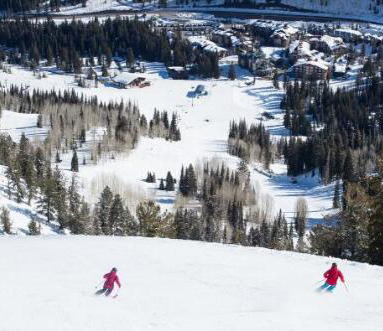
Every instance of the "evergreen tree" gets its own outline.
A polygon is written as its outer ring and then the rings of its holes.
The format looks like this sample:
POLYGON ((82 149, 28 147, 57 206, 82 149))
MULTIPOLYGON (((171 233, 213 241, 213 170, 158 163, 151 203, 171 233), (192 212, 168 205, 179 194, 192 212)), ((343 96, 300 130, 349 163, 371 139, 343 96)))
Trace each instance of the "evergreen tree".
POLYGON ((49 167, 48 166, 45 179, 43 184, 40 190, 40 196, 37 202, 37 206, 38 212, 46 217, 48 223, 54 220, 56 211, 54 205, 55 192, 56 186, 49 167))
POLYGON ((79 170, 79 167, 77 153, 75 149, 73 152, 73 154, 71 162, 71 171, 76 172, 80 171, 79 170))
POLYGON ((61 230, 65 228, 68 224, 67 201, 67 193, 65 185, 65 181, 63 176, 57 166, 53 174, 52 183, 53 183, 52 202, 54 209, 56 212, 56 219, 60 226, 61 230))
POLYGON ((102 77, 108 77, 109 75, 109 73, 106 66, 104 65, 106 64, 103 64, 101 70, 102 68, 102 77))
POLYGON ((130 47, 128 50, 127 58, 126 60, 126 64, 127 68, 131 68, 134 64, 135 59, 133 51, 134 50, 130 47))
POLYGON ((5 175, 7 179, 7 186, 8 196, 9 200, 13 195, 15 197, 17 202, 21 203, 25 195, 25 191, 23 185, 22 186, 21 173, 20 164, 18 163, 16 158, 12 155, 11 154, 9 161, 8 167, 5 172, 5 175))
POLYGON ((160 207, 153 201, 149 201, 141 202, 137 207, 136 211, 137 217, 139 221, 140 234, 149 237, 153 237, 158 235, 161 225, 160 207))
POLYGON ((165 179, 161 178, 159 188, 159 190, 165 190, 164 180, 165 179))
POLYGON ((10 218, 10 214, 8 209, 4 207, 1 208, 0 217, 0 222, 2 226, 2 229, 3 233, 10 234, 12 234, 12 224, 10 218))
POLYGON ((345 258, 349 258, 353 260, 362 261, 366 261, 368 257, 368 246, 369 242, 368 223, 371 211, 370 200, 364 189, 359 184, 349 183, 347 186, 346 196, 347 202, 347 207, 341 218, 339 230, 341 237, 342 247, 341 256, 345 258))
POLYGON ((97 223, 96 229, 99 225, 99 227, 104 235, 109 235, 110 233, 109 220, 110 210, 113 200, 113 194, 108 186, 106 186, 101 194, 100 198, 98 202, 97 207, 96 219, 98 224, 97 223))
POLYGON ((337 180, 334 189, 333 206, 333 208, 338 209, 340 206, 340 184, 339 180, 337 180))
POLYGON ((378 186, 377 192, 378 192, 372 204, 372 213, 371 218, 368 225, 369 237, 368 248, 369 262, 373 264, 383 265, 383 189, 381 185, 381 176, 374 180, 376 188, 378 186))
POLYGON ((36 236, 34 235, 39 235, 41 234, 41 230, 39 225, 34 218, 32 218, 28 225, 29 235, 36 236))
POLYGON ((193 165, 191 163, 187 169, 186 175, 187 179, 188 194, 192 195, 190 196, 195 196, 197 192, 197 179, 195 174, 193 165))
POLYGON ((166 183, 165 190, 168 191, 174 191, 174 179, 170 172, 168 172, 167 175, 166 179, 166 183))
POLYGON ((260 242, 259 246, 262 247, 269 248, 271 243, 271 236, 269 224, 264 220, 263 220, 261 224, 260 231, 260 242))
POLYGON ((356 175, 355 166, 351 151, 349 148, 347 151, 345 160, 344 165, 343 176, 343 180, 348 181, 355 181, 356 179, 356 175))
POLYGON ((230 64, 229 69, 228 76, 230 80, 235 80, 236 78, 236 72, 234 64, 230 64))
POLYGON ((86 225, 88 215, 86 215, 87 210, 88 206, 85 203, 81 198, 78 192, 79 189, 76 175, 72 175, 71 185, 69 187, 68 192, 69 214, 68 212, 69 222, 69 228, 73 234, 84 234, 87 224, 86 225))
POLYGON ((127 218, 126 211, 123 204, 120 194, 116 194, 114 198, 110 209, 109 220, 109 225, 110 231, 108 232, 112 235, 122 236, 126 235, 127 231, 127 218))

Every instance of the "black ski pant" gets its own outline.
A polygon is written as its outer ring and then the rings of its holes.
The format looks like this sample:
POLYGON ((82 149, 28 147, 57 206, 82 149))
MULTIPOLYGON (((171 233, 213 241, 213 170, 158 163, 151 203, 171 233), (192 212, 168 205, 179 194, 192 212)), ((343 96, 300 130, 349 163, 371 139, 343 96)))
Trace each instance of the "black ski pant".
POLYGON ((114 288, 104 288, 99 290, 94 294, 99 295, 105 294, 105 296, 109 296, 112 293, 113 289, 114 288))

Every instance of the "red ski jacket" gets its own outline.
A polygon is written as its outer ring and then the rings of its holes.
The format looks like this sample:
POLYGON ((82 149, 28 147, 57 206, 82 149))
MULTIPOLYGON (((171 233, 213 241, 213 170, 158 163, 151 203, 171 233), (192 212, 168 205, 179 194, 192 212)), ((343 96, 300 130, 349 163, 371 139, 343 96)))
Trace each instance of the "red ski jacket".
POLYGON ((116 282, 120 288, 121 286, 118 276, 117 276, 116 272, 112 271, 111 272, 106 274, 103 276, 106 280, 104 284, 104 288, 113 289, 114 287, 114 283, 116 282))
POLYGON ((331 267, 329 270, 324 273, 324 278, 326 278, 326 283, 330 285, 336 285, 337 283, 338 278, 340 278, 343 283, 344 281, 344 277, 341 271, 335 267, 331 267))

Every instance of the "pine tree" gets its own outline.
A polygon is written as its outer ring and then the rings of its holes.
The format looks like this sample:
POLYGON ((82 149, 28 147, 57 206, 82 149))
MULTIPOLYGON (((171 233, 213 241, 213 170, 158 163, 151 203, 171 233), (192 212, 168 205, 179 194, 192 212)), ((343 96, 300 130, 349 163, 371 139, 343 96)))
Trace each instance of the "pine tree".
POLYGON ((187 190, 185 177, 184 168, 182 165, 181 172, 179 182, 179 190, 182 195, 187 195, 187 190))
POLYGON ((347 181, 351 181, 351 182, 356 180, 356 174, 354 160, 350 149, 348 149, 346 155, 343 172, 343 180, 347 181))
POLYGON ((278 77, 279 79, 278 71, 279 70, 275 69, 273 75, 273 86, 277 89, 279 89, 279 84, 278 77))
POLYGON ((110 227, 109 233, 112 235, 122 236, 126 235, 127 231, 127 217, 123 203, 120 195, 116 194, 114 198, 110 209, 109 220, 109 229, 110 227))
POLYGON ((168 172, 167 175, 166 179, 166 183, 165 190, 168 191, 174 191, 174 179, 170 172, 168 172))
POLYGON ((134 64, 135 59, 133 49, 130 47, 128 50, 127 58, 126 60, 126 64, 127 68, 131 68, 134 64))
POLYGON ((5 207, 3 207, 1 208, 0 217, 0 222, 2 226, 2 229, 3 233, 10 234, 12 234, 12 223, 11 223, 9 210, 5 207))
POLYGON ((125 217, 126 227, 125 225, 126 231, 126 235, 130 236, 134 236, 138 234, 138 230, 139 230, 137 222, 133 215, 131 213, 128 207, 126 207, 125 210, 125 217))
POLYGON ((271 243, 271 236, 269 224, 264 220, 263 220, 261 224, 260 231, 260 242, 259 246, 262 247, 269 248, 271 243))
POLYGON ((337 180, 334 189, 333 206, 333 208, 338 209, 340 206, 340 184, 339 180, 337 180))
POLYGON ((141 202, 137 207, 136 211, 137 217, 139 221, 140 233, 145 236, 149 237, 153 237, 157 235, 161 226, 160 208, 155 202, 150 200, 150 201, 141 202))
POLYGON ((231 80, 235 80, 236 78, 236 72, 234 64, 230 64, 229 68, 228 77, 231 80))
POLYGON ((107 68, 104 63, 102 66, 102 77, 108 77, 109 75, 107 68))
POLYGON ((20 165, 16 158, 12 155, 11 154, 8 166, 5 173, 7 180, 7 186, 8 196, 9 200, 12 196, 15 196, 16 200, 19 204, 23 199, 25 195, 25 191, 21 180, 21 172, 20 165))
POLYGON ((369 245, 368 249, 369 261, 370 263, 379 265, 383 266, 383 190, 381 184, 381 179, 379 176, 377 182, 380 182, 376 185, 379 186, 378 193, 374 199, 372 206, 373 210, 368 226, 369 236, 369 245))
POLYGON ((75 149, 73 152, 73 154, 71 162, 71 171, 76 172, 80 171, 79 170, 79 167, 77 153, 75 149))
POLYGON ((53 181, 52 203, 54 208, 56 212, 56 219, 60 226, 61 231, 66 227, 68 223, 67 202, 67 193, 65 185, 65 180, 58 167, 57 166, 53 174, 52 183, 53 181))
POLYGON ((40 189, 40 196, 37 202, 37 208, 38 212, 46 217, 48 223, 55 219, 55 213, 56 211, 54 205, 55 192, 56 186, 51 174, 51 171, 48 167, 46 177, 42 186, 40 189))
POLYGON ((34 218, 32 218, 28 225, 29 235, 36 236, 34 235, 39 235, 41 234, 41 230, 40 227, 34 218))
POLYGON ((159 188, 159 190, 165 190, 164 180, 165 179, 161 178, 159 188))
POLYGON ((188 195, 195 196, 197 192, 197 178, 195 174, 193 165, 191 163, 187 169, 187 173, 186 178, 187 176, 188 195))
POLYGON ((39 128, 42 128, 43 126, 43 118, 41 114, 39 114, 37 118, 37 122, 36 126, 39 128))
POLYGON ((85 224, 87 215, 83 214, 82 216, 82 212, 85 213, 88 205, 84 205, 79 193, 78 183, 76 175, 72 175, 71 185, 69 186, 68 193, 68 200, 69 208, 68 212, 69 224, 69 228, 73 234, 85 234, 85 224), (85 217, 85 219, 82 219, 81 216, 85 217), (82 210, 80 209, 85 208, 82 210))
POLYGON ((99 228, 100 226, 101 232, 105 235, 109 235, 110 233, 109 220, 110 209, 112 204, 113 198, 113 194, 108 186, 106 186, 101 194, 99 201, 97 205, 97 210, 96 217, 99 228))
POLYGON ((43 185, 43 180, 45 172, 45 158, 43 150, 39 147, 36 150, 34 162, 36 173, 37 186, 39 186, 43 185))

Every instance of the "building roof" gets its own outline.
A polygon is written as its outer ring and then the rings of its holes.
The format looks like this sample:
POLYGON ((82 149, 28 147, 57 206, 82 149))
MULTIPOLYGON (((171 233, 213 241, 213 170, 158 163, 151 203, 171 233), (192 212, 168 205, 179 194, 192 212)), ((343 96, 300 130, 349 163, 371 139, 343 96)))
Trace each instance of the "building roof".
POLYGON ((311 56, 310 45, 308 42, 296 40, 292 42, 289 47, 289 53, 291 54, 295 52, 296 52, 298 56, 311 56))
POLYGON ((299 30, 291 26, 287 25, 287 26, 275 30, 271 37, 279 37, 283 39, 286 39, 292 35, 296 34, 299 30))
POLYGON ((219 53, 220 52, 226 52, 228 51, 224 48, 219 46, 215 43, 204 36, 191 36, 187 37, 188 41, 194 46, 196 46, 201 47, 204 51, 211 52, 219 53))
POLYGON ((145 80, 146 79, 142 76, 137 75, 132 73, 125 72, 123 73, 122 73, 111 79, 115 82, 115 83, 127 85, 134 81, 137 78, 145 80))
POLYGON ((167 68, 170 70, 177 71, 177 72, 181 72, 185 71, 185 68, 181 66, 172 66, 167 68))
POLYGON ((326 43, 331 50, 337 49, 337 48, 341 47, 345 47, 347 46, 343 43, 343 39, 339 37, 332 37, 327 35, 323 35, 320 39, 320 41, 326 43))
POLYGON ((342 33, 356 36, 362 36, 362 33, 359 31, 346 28, 342 28, 340 29, 336 29, 335 32, 342 34, 342 33))
POLYGON ((308 61, 303 59, 299 59, 296 64, 293 65, 293 67, 295 67, 305 65, 310 65, 315 66, 323 70, 328 70, 329 66, 330 66, 327 62, 319 60, 318 61, 310 60, 308 61))

